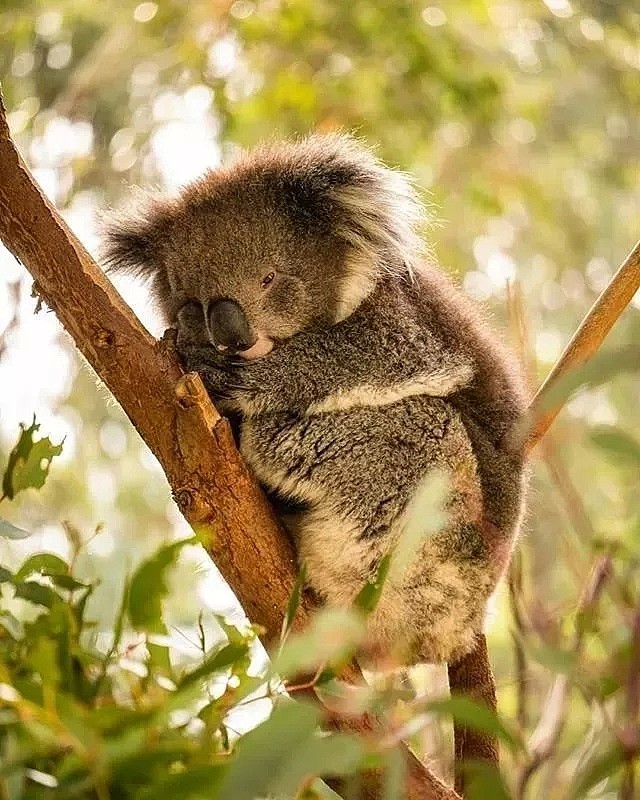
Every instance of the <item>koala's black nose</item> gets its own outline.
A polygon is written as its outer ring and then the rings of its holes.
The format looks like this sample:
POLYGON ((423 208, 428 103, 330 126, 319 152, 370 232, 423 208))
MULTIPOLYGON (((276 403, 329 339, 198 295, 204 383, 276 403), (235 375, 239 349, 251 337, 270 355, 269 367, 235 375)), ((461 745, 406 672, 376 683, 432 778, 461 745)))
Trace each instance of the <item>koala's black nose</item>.
POLYGON ((208 320, 209 332, 213 343, 218 349, 232 353, 249 349, 255 343, 256 338, 252 333, 245 315, 240 305, 235 300, 223 299, 211 303, 208 310, 208 320))

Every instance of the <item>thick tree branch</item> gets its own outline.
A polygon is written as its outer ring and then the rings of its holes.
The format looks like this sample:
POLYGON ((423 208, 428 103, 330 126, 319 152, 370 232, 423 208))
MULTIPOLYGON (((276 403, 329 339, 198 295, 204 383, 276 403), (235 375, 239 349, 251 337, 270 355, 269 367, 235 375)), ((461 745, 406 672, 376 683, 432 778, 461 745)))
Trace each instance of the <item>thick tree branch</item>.
MULTIPOLYGON (((11 140, 4 107, 0 96, 0 240, 32 273, 38 294, 57 315, 79 349, 118 402, 162 466, 178 505, 188 522, 204 534, 204 546, 250 618, 265 629, 265 642, 277 639, 296 574, 295 556, 290 542, 280 528, 267 501, 236 450, 227 421, 216 412, 197 374, 183 375, 168 344, 150 336, 40 190, 11 140)), ((407 797, 413 800, 455 800, 458 796, 438 780, 407 750, 407 797)), ((335 727, 370 732, 376 721, 366 717, 356 720, 333 720, 335 727)), ((314 604, 305 595, 298 610, 294 627, 304 627, 314 604)), ((362 797, 377 798, 379 778, 373 775, 362 797)), ((345 681, 363 680, 355 665, 344 674, 345 681)))

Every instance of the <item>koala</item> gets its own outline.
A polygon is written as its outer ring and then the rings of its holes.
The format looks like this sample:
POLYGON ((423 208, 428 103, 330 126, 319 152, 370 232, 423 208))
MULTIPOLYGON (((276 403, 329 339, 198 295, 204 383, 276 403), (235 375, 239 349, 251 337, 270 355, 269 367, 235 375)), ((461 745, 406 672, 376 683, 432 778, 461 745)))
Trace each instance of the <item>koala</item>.
POLYGON ((258 480, 274 500, 304 564, 310 586, 326 604, 350 604, 403 533, 413 501, 431 470, 445 470, 450 487, 445 528, 423 539, 406 571, 388 580, 368 621, 372 651, 383 654, 402 647, 406 663, 455 661, 471 651, 484 620, 486 605, 507 565, 522 518, 526 482, 523 450, 508 435, 524 416, 525 392, 519 367, 478 312, 423 248, 420 233, 424 213, 408 178, 384 165, 353 137, 335 134, 264 146, 229 166, 207 172, 174 196, 148 195, 108 220, 104 235, 103 260, 107 269, 127 270, 145 278, 167 324, 177 329, 177 349, 186 369, 198 371, 217 406, 235 421, 240 450, 258 480))

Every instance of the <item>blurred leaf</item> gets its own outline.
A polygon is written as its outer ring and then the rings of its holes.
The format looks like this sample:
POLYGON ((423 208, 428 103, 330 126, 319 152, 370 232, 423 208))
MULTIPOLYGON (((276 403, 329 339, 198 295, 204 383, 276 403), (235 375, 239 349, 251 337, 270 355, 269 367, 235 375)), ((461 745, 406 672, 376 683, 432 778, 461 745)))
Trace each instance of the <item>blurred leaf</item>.
POLYGON ((381 559, 378 565, 375 576, 372 580, 367 581, 363 587, 356 596, 353 602, 354 608, 368 614, 374 610, 378 603, 380 598, 391 566, 393 553, 387 552, 381 559))
POLYGON ((142 562, 131 578, 129 585, 128 604, 127 610, 131 623, 136 629, 154 633, 165 633, 166 629, 162 619, 162 601, 168 593, 167 578, 168 571, 176 562, 179 553, 185 546, 196 543, 195 536, 164 546, 149 558, 142 562))
POLYGON ((32 535, 31 532, 26 531, 16 526, 4 519, 0 519, 0 536, 9 539, 22 539, 27 538, 32 535))
POLYGON ((205 765, 194 765, 186 771, 163 778, 150 788, 140 793, 140 799, 154 800, 161 798, 180 798, 180 800, 211 800, 212 796, 219 797, 213 793, 225 773, 223 764, 209 764, 205 765))
POLYGON ((621 766, 624 762, 624 753, 618 742, 608 745, 604 751, 600 750, 589 760, 585 766, 575 777, 569 793, 570 800, 581 800, 588 795, 590 789, 613 775, 621 766))
POLYGON ((640 371, 640 349, 634 345, 622 348, 612 352, 602 351, 597 353, 587 362, 574 368, 556 380, 546 393, 544 401, 541 405, 539 411, 543 412, 563 403, 581 386, 594 387, 608 382, 619 374, 629 372, 636 373, 640 371))
POLYGON ((556 673, 571 673, 576 668, 578 661, 578 655, 575 651, 561 650, 560 648, 547 645, 543 643, 535 643, 527 638, 523 638, 522 643, 527 655, 536 662, 556 673))
POLYGON ((403 530, 393 550, 390 580, 400 579, 406 570, 419 556, 420 545, 428 538, 441 530, 447 522, 447 515, 444 508, 450 488, 450 481, 446 473, 440 470, 432 470, 421 483, 405 514, 406 520, 403 530))
POLYGON ((425 711, 450 715, 455 721, 478 731, 490 734, 498 738, 515 752, 523 750, 523 744, 517 734, 506 726, 495 713, 486 706, 477 702, 466 696, 455 695, 449 698, 428 702, 425 707, 425 711))
POLYGON ((612 455, 618 457, 631 466, 640 467, 640 443, 628 434, 615 427, 602 425, 590 431, 590 437, 595 444, 612 455))
POLYGON ((512 795, 508 790, 498 769, 494 766, 486 762, 474 761, 466 761, 460 766, 465 777, 465 797, 469 800, 504 800, 512 800, 512 795))
POLYGON ((314 774, 341 775, 354 771, 362 756, 362 746, 355 737, 343 736, 318 736, 315 732, 321 717, 321 711, 307 704, 285 700, 276 705, 270 717, 263 723, 243 737, 237 746, 237 753, 220 788, 218 800, 254 800, 272 793, 277 796, 290 796, 304 779, 314 774))
POLYGON ((0 624, 14 639, 18 640, 23 637, 23 631, 21 622, 11 613, 5 610, 0 610, 0 624))
POLYGON ((365 624, 360 614, 351 608, 324 608, 313 616, 308 627, 303 631, 291 635, 274 661, 272 666, 273 672, 283 678, 296 677, 316 669, 321 665, 337 663, 341 664, 350 659, 364 640, 366 633, 365 624))
POLYGON ((341 800, 343 799, 320 779, 316 779, 300 796, 299 800, 341 800))
POLYGON ((34 440, 33 435, 41 426, 35 422, 35 416, 32 423, 28 428, 21 424, 22 430, 18 442, 10 454, 3 478, 2 491, 9 499, 13 499, 19 492, 28 488, 41 488, 44 484, 49 470, 51 459, 62 452, 62 442, 58 445, 53 445, 49 438, 45 437, 39 440, 34 440))
POLYGON ((384 763, 384 800, 403 800, 405 795, 406 759, 404 754, 399 747, 396 747, 385 754, 384 763))
POLYGON ((50 575, 68 575, 69 571, 69 566, 63 559, 56 555, 51 553, 41 552, 33 555, 26 559, 16 574, 16 579, 21 581, 35 573, 50 575))
POLYGON ((449 486, 448 478, 442 471, 436 470, 428 475, 419 488, 406 514, 406 522, 402 533, 392 550, 384 555, 379 562, 374 578, 366 583, 356 596, 353 603, 354 607, 367 614, 371 613, 377 606, 387 580, 399 580, 405 571, 418 556, 421 543, 430 536, 439 531, 446 522, 446 515, 443 509, 449 486))

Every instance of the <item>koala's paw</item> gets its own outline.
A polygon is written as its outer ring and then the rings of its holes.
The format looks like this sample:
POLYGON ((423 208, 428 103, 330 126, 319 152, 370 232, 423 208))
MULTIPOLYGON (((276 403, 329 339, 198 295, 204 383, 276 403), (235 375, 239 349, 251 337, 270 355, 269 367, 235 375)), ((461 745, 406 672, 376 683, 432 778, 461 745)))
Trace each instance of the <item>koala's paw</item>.
POLYGON ((233 371, 219 357, 215 350, 210 346, 183 344, 178 349, 179 358, 185 371, 199 373, 210 395, 218 398, 228 396, 228 392, 236 386, 233 377, 233 371))

